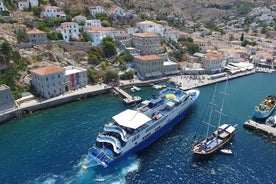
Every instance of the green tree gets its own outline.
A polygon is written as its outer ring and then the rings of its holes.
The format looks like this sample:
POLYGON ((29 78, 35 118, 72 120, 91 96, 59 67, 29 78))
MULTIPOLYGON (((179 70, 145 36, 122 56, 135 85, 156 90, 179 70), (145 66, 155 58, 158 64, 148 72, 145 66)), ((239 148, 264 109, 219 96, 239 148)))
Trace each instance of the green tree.
POLYGON ((41 13, 38 7, 33 7, 32 10, 34 16, 39 17, 40 17, 40 13, 41 13))
POLYGON ((120 79, 123 80, 129 80, 134 78, 134 72, 132 71, 128 71, 124 73, 125 74, 120 75, 120 79))
POLYGON ((240 39, 240 41, 244 41, 244 33, 242 33, 240 39))
POLYGON ((106 58, 108 58, 115 55, 117 52, 116 53, 116 48, 114 43, 109 41, 105 41, 102 46, 103 52, 106 58))
POLYGON ((93 53, 89 53, 88 56, 88 63, 93 65, 97 65, 100 64, 101 60, 101 59, 97 57, 98 56, 93 53))
POLYGON ((102 26, 105 27, 110 27, 111 25, 111 23, 107 20, 103 20, 101 23, 102 26))
POLYGON ((199 46, 193 43, 189 42, 188 41, 186 45, 188 50, 190 54, 194 54, 195 52, 199 52, 199 46))
POLYGON ((6 60, 9 60, 11 55, 12 55, 12 49, 10 45, 7 41, 4 41, 1 46, 1 50, 0 50, 3 55, 5 56, 6 60))
POLYGON ((104 81, 105 83, 116 82, 118 81, 119 77, 117 70, 109 68, 105 71, 104 76, 104 81))
POLYGON ((87 73, 88 77, 88 82, 92 84, 95 84, 97 81, 97 72, 93 67, 91 67, 89 68, 88 69, 87 73))
POLYGON ((82 38, 84 42, 89 42, 90 41, 89 34, 88 36, 87 32, 82 32, 82 38))
POLYGON ((50 40, 63 40, 63 37, 61 33, 59 32, 50 32, 52 33, 47 33, 47 38, 50 40))

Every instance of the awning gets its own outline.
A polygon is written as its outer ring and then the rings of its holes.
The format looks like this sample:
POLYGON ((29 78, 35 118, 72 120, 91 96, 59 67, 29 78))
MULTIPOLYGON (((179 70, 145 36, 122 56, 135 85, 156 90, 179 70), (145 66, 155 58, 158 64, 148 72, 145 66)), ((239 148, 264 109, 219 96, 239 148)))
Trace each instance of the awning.
POLYGON ((112 117, 114 121, 115 121, 120 125, 129 128, 136 129, 148 122, 151 121, 151 118, 150 118, 144 114, 135 110, 132 110, 128 109, 112 117))

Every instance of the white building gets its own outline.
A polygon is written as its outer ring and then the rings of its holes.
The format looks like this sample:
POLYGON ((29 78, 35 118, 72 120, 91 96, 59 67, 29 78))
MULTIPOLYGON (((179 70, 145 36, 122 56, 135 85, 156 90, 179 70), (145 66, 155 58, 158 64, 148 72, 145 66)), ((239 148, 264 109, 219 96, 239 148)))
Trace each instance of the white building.
POLYGON ((0 1, 0 11, 7 11, 7 10, 4 5, 2 1, 0 1))
POLYGON ((85 21, 85 25, 83 26, 88 27, 102 27, 101 22, 101 20, 97 19, 93 19, 91 20, 87 20, 85 21))
POLYGON ((164 32, 164 38, 168 41, 172 40, 176 42, 178 41, 179 37, 179 31, 170 27, 166 26, 168 27, 165 27, 164 32))
POLYGON ((31 6, 32 7, 37 7, 38 5, 38 0, 22 0, 24 1, 19 1, 18 4, 18 8, 21 10, 27 9, 31 6))
POLYGON ((138 76, 140 76, 140 78, 145 79, 157 78, 162 76, 163 64, 163 58, 157 55, 146 55, 142 56, 135 56, 133 61, 134 65, 138 72, 138 76))
POLYGON ((159 54, 160 52, 160 48, 161 44, 158 35, 150 32, 145 32, 147 33, 136 33, 132 35, 133 43, 133 47, 138 51, 140 55, 146 55, 159 54))
POLYGON ((214 73, 221 72, 222 68, 225 63, 223 53, 221 52, 214 52, 207 53, 203 59, 202 60, 202 67, 208 71, 208 73, 214 73))
POLYGON ((90 7, 90 11, 89 9, 91 15, 95 17, 97 14, 105 13, 105 11, 103 7, 101 6, 94 6, 90 7))
POLYGON ((47 66, 49 67, 44 67, 31 70, 30 70, 32 82, 31 83, 35 89, 37 94, 48 99, 59 95, 67 91, 74 90, 84 87, 87 85, 87 73, 85 69, 77 68, 78 67, 69 66, 64 68, 55 66, 47 66))
POLYGON ((48 66, 50 67, 44 67, 31 70, 30 69, 31 77, 32 81, 31 82, 32 86, 34 87, 37 94, 47 99, 50 98, 57 96, 63 93, 63 82, 64 68, 60 67, 52 66, 48 66))
POLYGON ((63 77, 64 91, 76 90, 76 89, 84 87, 87 85, 87 73, 86 69, 84 69, 72 66, 68 66, 64 68, 65 70, 64 76, 63 77))
POLYGON ((54 6, 45 6, 42 8, 41 15, 42 19, 43 17, 58 18, 66 18, 66 15, 60 7, 54 6))
POLYGON ((155 23, 151 21, 143 21, 136 24, 136 25, 139 30, 141 30, 141 32, 149 32, 161 35, 162 37, 164 32, 164 27, 162 25, 155 23))
POLYGON ((111 27, 85 27, 84 30, 89 36, 93 46, 97 46, 101 44, 103 40, 103 38, 107 36, 112 36, 110 37, 115 38, 115 35, 120 34, 125 34, 126 32, 121 30, 117 30, 111 27))
POLYGON ((64 41, 69 42, 71 38, 72 39, 78 40, 79 38, 79 27, 78 23, 74 22, 66 22, 62 23, 60 28, 56 30, 58 31, 62 34, 63 38, 64 41))
POLYGON ((86 21, 87 20, 85 16, 81 15, 80 15, 73 17, 72 21, 77 22, 79 24, 84 24, 86 21))
POLYGON ((113 6, 107 10, 107 12, 108 16, 114 18, 115 20, 118 16, 120 17, 124 17, 125 15, 125 10, 124 10, 121 8, 115 5, 113 6))

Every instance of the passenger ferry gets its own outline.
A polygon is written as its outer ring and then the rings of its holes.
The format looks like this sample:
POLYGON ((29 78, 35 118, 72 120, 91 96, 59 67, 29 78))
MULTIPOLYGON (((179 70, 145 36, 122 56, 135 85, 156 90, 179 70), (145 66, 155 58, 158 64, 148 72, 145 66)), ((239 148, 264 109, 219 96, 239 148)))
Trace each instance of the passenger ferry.
POLYGON ((104 131, 97 136, 95 145, 89 149, 88 154, 90 160, 89 164, 83 165, 83 169, 85 169, 99 165, 106 167, 135 153, 145 148, 156 140, 180 121, 183 119, 188 109, 197 99, 200 93, 198 89, 193 89, 186 91, 176 88, 165 88, 159 92, 159 96, 153 96, 150 100, 146 101, 140 106, 133 110, 132 109, 128 109, 112 117, 113 120, 104 126, 104 131))

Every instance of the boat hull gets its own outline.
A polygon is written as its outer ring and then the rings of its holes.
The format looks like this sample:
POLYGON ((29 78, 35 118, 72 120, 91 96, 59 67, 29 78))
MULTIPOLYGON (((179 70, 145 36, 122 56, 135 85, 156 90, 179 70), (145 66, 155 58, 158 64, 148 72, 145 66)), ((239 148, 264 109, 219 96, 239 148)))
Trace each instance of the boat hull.
POLYGON ((229 137, 222 141, 220 144, 209 151, 207 152, 194 152, 194 156, 197 157, 201 157, 203 158, 211 156, 227 145, 233 138, 235 135, 235 133, 234 133, 230 135, 229 136, 229 137))
POLYGON ((254 116, 255 118, 260 119, 268 118, 273 112, 275 109, 275 105, 269 112, 263 113, 255 111, 254 116))
POLYGON ((157 131, 150 136, 150 137, 146 139, 142 142, 138 144, 134 147, 125 153, 117 157, 114 157, 112 162, 108 165, 110 166, 113 165, 126 158, 137 153, 137 152, 141 151, 147 147, 154 142, 168 131, 178 123, 184 118, 186 114, 189 109, 189 106, 187 109, 183 111, 180 115, 177 116, 172 120, 157 131))

